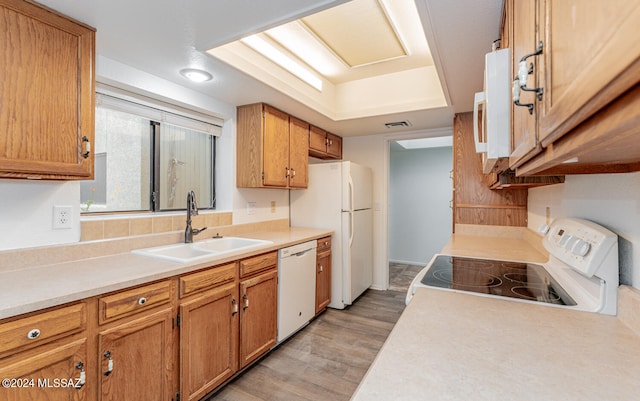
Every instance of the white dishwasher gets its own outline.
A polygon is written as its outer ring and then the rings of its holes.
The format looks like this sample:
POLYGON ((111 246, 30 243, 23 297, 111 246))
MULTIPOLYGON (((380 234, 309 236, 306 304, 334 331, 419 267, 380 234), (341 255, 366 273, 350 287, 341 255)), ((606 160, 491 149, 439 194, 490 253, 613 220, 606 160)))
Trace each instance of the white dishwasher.
POLYGON ((278 271, 278 342, 283 341, 308 323, 315 314, 315 291, 316 253, 317 241, 313 240, 279 250, 278 271))

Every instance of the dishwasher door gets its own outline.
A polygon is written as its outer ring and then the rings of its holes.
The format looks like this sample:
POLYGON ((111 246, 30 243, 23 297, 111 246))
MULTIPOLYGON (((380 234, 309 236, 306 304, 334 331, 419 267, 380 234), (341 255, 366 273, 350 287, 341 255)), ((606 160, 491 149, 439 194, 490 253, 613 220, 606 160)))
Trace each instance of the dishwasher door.
POLYGON ((278 342, 283 341, 308 323, 313 317, 315 313, 315 287, 316 265, 316 253, 317 241, 314 240, 279 250, 278 275, 278 342))

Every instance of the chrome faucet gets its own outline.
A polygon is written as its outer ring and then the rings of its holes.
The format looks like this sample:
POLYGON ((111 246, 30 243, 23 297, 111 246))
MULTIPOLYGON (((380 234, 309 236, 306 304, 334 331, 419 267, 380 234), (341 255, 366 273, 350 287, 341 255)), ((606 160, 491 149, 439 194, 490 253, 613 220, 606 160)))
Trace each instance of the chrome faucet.
POLYGON ((194 191, 189 191, 187 195, 187 208, 186 206, 187 213, 185 235, 185 243, 193 243, 193 235, 196 235, 203 231, 207 229, 207 226, 199 229, 193 229, 191 225, 191 217, 199 215, 197 206, 196 197, 194 191))

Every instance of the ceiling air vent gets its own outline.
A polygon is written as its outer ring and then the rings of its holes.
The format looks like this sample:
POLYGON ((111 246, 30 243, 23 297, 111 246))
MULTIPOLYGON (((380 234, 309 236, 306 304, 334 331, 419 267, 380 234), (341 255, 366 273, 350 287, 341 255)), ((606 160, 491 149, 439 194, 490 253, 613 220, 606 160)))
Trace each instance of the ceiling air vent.
POLYGON ((401 121, 385 123, 385 126, 388 128, 393 128, 408 127, 412 126, 410 122, 405 120, 406 121, 401 121))

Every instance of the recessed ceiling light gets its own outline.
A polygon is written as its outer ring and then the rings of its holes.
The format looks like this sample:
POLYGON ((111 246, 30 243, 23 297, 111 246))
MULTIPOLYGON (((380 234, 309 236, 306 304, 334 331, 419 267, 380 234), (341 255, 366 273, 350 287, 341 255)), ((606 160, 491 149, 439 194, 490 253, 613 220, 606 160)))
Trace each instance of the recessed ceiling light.
POLYGON ((211 80, 214 77, 209 73, 202 70, 190 68, 180 70, 180 74, 190 80, 194 82, 203 82, 211 80))
POLYGON ((251 48, 278 65, 291 73, 317 90, 322 92, 322 80, 314 74, 307 68, 292 58, 288 56, 271 44, 257 34, 241 39, 241 41, 251 48))

